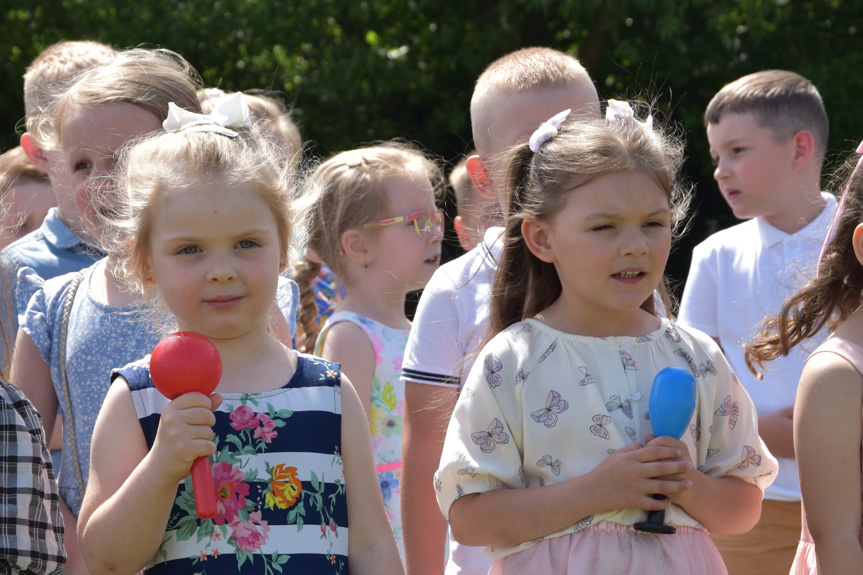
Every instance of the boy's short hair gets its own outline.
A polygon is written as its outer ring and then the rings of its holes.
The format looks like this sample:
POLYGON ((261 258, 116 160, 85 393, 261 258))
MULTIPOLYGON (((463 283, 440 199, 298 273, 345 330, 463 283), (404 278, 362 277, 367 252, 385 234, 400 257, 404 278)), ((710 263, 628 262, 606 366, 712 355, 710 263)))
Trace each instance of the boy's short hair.
POLYGON ((813 133, 820 163, 825 155, 829 133, 829 123, 820 93, 810 81, 794 72, 782 70, 766 70, 744 76, 724 86, 711 100, 704 114, 705 125, 719 123, 723 116, 730 113, 752 114, 761 126, 771 131, 777 141, 786 142, 802 129, 813 133))
POLYGON ((494 115, 493 99, 503 94, 518 93, 537 88, 562 86, 579 81, 586 82, 592 86, 592 80, 577 58, 557 50, 541 47, 527 47, 508 54, 492 62, 477 79, 470 105, 471 122, 475 145, 481 152, 484 148, 485 135, 494 115))
POLYGON ((0 155, 0 197, 6 194, 9 189, 22 180, 30 180, 47 184, 50 183, 48 174, 38 169, 29 159, 21 146, 18 146, 0 155))
POLYGON ((29 65, 24 76, 24 96, 26 128, 39 146, 50 140, 51 122, 45 120, 51 118, 53 106, 59 98, 75 81, 80 74, 94 67, 111 62, 118 52, 108 45, 93 41, 65 41, 51 45, 41 52, 29 65))

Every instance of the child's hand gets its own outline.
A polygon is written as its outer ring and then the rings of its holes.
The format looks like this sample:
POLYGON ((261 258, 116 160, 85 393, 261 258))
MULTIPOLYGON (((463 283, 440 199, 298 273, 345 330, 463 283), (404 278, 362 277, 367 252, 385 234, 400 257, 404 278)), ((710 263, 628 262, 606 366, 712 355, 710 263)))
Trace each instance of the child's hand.
MULTIPOLYGON (((681 454, 675 461, 684 462, 689 464, 689 468, 682 472, 671 474, 665 474, 661 476, 656 476, 655 479, 668 480, 673 480, 687 482, 690 486, 694 484, 698 472, 692 464, 692 460, 686 444, 679 440, 669 436, 663 436, 657 437, 651 434, 646 437, 646 446, 651 447, 655 446, 659 447, 672 448, 679 450, 681 454)), ((673 502, 683 506, 687 497, 692 494, 692 490, 688 489, 678 492, 665 494, 673 502)))
POLYGON ((193 392, 179 396, 166 405, 162 413, 151 456, 169 479, 179 482, 189 475, 191 466, 195 459, 212 455, 216 450, 212 427, 216 423, 214 412, 222 402, 222 397, 219 393, 209 396, 193 392))
POLYGON ((614 452, 590 474, 595 474, 597 495, 607 503, 606 510, 633 508, 652 510, 666 509, 672 500, 658 500, 649 496, 653 494, 663 494, 671 498, 692 487, 691 481, 679 478, 693 469, 688 459, 688 452, 682 451, 680 447, 659 442, 645 446, 636 442, 614 452))

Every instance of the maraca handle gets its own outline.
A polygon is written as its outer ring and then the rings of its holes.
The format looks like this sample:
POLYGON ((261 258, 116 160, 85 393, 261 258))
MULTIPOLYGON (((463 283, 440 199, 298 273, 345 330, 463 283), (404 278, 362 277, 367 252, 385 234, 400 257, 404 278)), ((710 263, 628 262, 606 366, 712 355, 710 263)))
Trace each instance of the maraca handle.
POLYGON ((192 482, 196 508, 197 516, 202 519, 206 519, 213 518, 216 514, 216 496, 213 475, 211 465, 208 457, 199 457, 193 463, 191 470, 192 482))

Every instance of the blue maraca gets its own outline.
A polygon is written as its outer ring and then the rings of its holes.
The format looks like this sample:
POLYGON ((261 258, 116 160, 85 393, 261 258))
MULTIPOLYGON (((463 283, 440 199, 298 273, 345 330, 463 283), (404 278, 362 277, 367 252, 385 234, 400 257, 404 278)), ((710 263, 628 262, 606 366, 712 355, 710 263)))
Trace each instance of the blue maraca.
MULTIPOLYGON (((696 384, 695 379, 689 370, 678 367, 669 367, 660 371, 654 378, 649 400, 650 421, 655 436, 665 435, 680 439, 691 421, 696 403, 696 384)), ((634 528, 643 531, 668 534, 677 532, 675 528, 664 524, 665 510, 648 511, 647 521, 634 524, 634 528)), ((656 499, 664 499, 664 495, 652 495, 656 499)))

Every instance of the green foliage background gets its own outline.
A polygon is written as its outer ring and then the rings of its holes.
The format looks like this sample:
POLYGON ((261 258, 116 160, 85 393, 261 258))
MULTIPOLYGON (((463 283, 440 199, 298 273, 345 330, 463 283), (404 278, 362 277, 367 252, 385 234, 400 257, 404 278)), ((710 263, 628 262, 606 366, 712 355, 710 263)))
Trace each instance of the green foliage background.
POLYGON ((111 1, 107 0, 0 0, 0 53, 4 54, 0 103, 0 149, 16 145, 15 129, 23 115, 22 76, 28 63, 46 46, 65 39, 93 39, 121 48, 142 45, 161 46, 181 53, 199 70, 207 84, 229 90, 260 88, 276 90, 290 106, 314 155, 326 155, 368 141, 398 137, 414 140, 449 162, 470 148, 469 100, 476 76, 494 59, 521 46, 546 45, 578 56, 596 81, 601 98, 642 97, 655 102, 665 116, 681 124, 688 142, 687 174, 698 184, 699 214, 696 225, 671 262, 671 276, 684 279, 691 245, 710 233, 735 222, 716 190, 701 117, 708 100, 722 85, 742 75, 767 68, 791 69, 811 79, 822 93, 832 123, 828 163, 846 156, 863 136, 863 114, 855 107, 863 90, 863 2, 837 0, 413 0, 242 0, 209 2, 170 0, 111 1))

